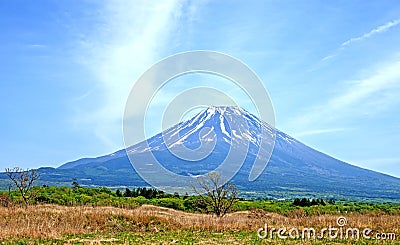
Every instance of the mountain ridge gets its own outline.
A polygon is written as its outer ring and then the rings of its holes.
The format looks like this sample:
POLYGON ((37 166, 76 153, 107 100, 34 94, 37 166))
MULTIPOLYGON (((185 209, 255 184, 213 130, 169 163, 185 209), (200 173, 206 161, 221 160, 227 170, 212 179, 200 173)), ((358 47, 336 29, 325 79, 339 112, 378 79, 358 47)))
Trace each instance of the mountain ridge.
POLYGON ((72 177, 79 179, 83 185, 92 186, 149 186, 139 176, 128 159, 129 154, 143 160, 144 154, 150 152, 170 171, 186 176, 202 174, 215 169, 226 156, 227 152, 234 142, 248 141, 248 146, 246 150, 234 148, 247 153, 243 164, 233 179, 243 196, 251 198, 272 198, 308 196, 315 197, 357 199, 381 199, 400 200, 400 179, 389 175, 358 167, 336 159, 310 147, 290 136, 276 129, 239 107, 210 107, 196 115, 167 129, 162 133, 157 134, 124 150, 120 150, 113 153, 95 158, 84 158, 64 164, 53 170, 48 169, 42 170, 43 180, 48 182, 57 181, 70 184, 72 177), (272 144, 271 133, 275 133, 273 150, 267 166, 255 181, 249 181, 249 176, 260 149, 258 143, 272 144), (181 146, 185 146, 191 151, 207 145, 214 147, 211 153, 202 159, 199 152, 199 161, 187 161, 180 159, 170 152, 171 148, 181 154, 181 146))

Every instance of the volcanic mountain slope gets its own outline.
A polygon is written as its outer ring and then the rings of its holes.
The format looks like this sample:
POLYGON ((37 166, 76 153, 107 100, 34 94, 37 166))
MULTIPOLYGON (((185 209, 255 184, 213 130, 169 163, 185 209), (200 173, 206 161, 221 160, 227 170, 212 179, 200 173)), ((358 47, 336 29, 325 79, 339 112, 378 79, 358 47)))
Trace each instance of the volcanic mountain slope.
POLYGON ((371 198, 400 200, 400 179, 354 166, 338 160, 311 148, 282 132, 273 128, 253 115, 239 107, 213 106, 189 119, 178 124, 142 142, 112 154, 96 158, 87 158, 64 164, 57 169, 47 168, 40 169, 43 181, 56 181, 65 183, 70 182, 72 177, 78 178, 82 184, 91 185, 114 186, 140 186, 147 185, 137 174, 130 163, 126 153, 139 156, 150 151, 168 170, 184 175, 197 175, 214 169, 224 160, 233 144, 237 145, 235 150, 247 153, 243 166, 233 179, 243 193, 249 195, 253 193, 253 197, 266 197, 265 195, 277 197, 311 196, 328 197, 341 197, 353 199, 367 199, 371 198), (249 174, 255 160, 266 160, 257 156, 262 140, 270 145, 275 139, 275 146, 267 166, 260 176, 254 181, 249 181, 249 174), (180 153, 182 146, 194 150, 201 146, 207 148, 207 143, 214 147, 212 152, 206 157, 198 161, 189 161, 180 159, 169 151, 168 148, 180 153), (246 146, 241 149, 236 148, 241 145, 246 146), (274 131, 276 135, 274 140, 274 131))

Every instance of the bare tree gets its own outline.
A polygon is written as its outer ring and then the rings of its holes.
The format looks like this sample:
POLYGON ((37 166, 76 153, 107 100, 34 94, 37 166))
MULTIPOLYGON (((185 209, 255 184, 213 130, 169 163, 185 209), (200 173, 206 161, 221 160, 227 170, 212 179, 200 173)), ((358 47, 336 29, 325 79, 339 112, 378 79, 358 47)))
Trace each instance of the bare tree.
POLYGON ((29 169, 25 170, 21 168, 17 167, 12 168, 14 169, 6 168, 5 170, 7 175, 17 188, 21 194, 22 197, 26 206, 28 205, 31 198, 36 196, 38 192, 39 191, 33 191, 34 182, 40 177, 40 174, 34 169, 29 170, 29 169))
POLYGON ((215 172, 211 172, 204 176, 198 177, 196 182, 192 183, 192 187, 195 193, 199 195, 206 204, 211 207, 215 215, 222 217, 230 210, 232 206, 237 200, 238 195, 238 191, 235 184, 231 181, 227 182, 222 178, 220 173, 215 172))

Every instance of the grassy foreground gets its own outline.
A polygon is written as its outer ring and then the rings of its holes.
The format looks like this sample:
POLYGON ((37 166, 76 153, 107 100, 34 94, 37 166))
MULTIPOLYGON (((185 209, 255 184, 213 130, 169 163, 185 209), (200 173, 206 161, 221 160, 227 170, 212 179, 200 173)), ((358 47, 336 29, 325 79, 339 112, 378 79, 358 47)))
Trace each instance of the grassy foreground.
MULTIPOLYGON (((336 222, 338 215, 327 214, 303 217, 289 217, 260 210, 235 212, 221 218, 206 214, 188 213, 167 208, 145 205, 131 209, 110 207, 41 205, 37 205, 26 208, 17 206, 6 208, 0 207, 0 241, 6 244, 194 244, 332 244, 400 244, 399 236, 393 241, 354 239, 314 239, 310 240, 292 239, 280 240, 276 235, 272 238, 260 239, 257 235, 257 230, 267 224, 278 229, 282 227, 301 229, 305 227, 312 227, 316 230, 331 226, 337 226, 336 222)), ((400 236, 400 215, 347 214, 347 227, 370 228, 375 232, 390 232, 400 236)))

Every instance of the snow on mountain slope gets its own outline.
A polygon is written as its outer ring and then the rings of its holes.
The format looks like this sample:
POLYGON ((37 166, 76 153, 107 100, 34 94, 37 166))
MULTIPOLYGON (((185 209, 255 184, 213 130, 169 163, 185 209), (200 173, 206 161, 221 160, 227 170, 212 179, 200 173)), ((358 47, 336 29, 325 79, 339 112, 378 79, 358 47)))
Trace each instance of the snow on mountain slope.
MULTIPOLYGON (((140 158, 151 152, 164 167, 173 172, 183 175, 198 175, 215 169, 224 161, 231 150, 246 155, 243 165, 233 180, 244 190, 253 191, 274 191, 287 193, 291 190, 295 193, 303 192, 307 193, 312 192, 331 193, 344 196, 400 198, 400 179, 354 166, 341 161, 315 150, 307 146, 286 134, 276 129, 239 107, 213 106, 182 122, 146 140, 128 148, 109 155, 91 159, 83 159, 62 165, 59 170, 84 170, 89 172, 102 166, 110 171, 121 169, 125 170, 130 169, 132 176, 138 177, 127 157, 127 153, 133 155, 140 162, 146 162, 147 158, 140 158), (262 173, 254 183, 248 180, 255 162, 266 164, 269 158, 266 170, 260 169, 262 173), (274 145, 271 157, 264 151, 274 145)), ((128 183, 137 183, 136 179, 128 183)))
POLYGON ((161 133, 154 136, 147 140, 149 147, 145 147, 147 144, 143 142, 128 148, 127 152, 130 154, 146 151, 155 151, 166 150, 168 145, 173 150, 174 146, 183 145, 191 149, 195 149, 201 145, 201 141, 206 142, 211 142, 215 141, 225 144, 232 144, 232 141, 238 142, 237 144, 248 141, 250 142, 253 148, 260 147, 262 137, 271 144, 274 139, 273 134, 275 133, 275 129, 243 109, 239 107, 218 106, 213 106, 189 119, 174 126, 161 133), (262 134, 263 130, 268 134, 262 134), (235 129, 231 129, 232 125, 235 129))

